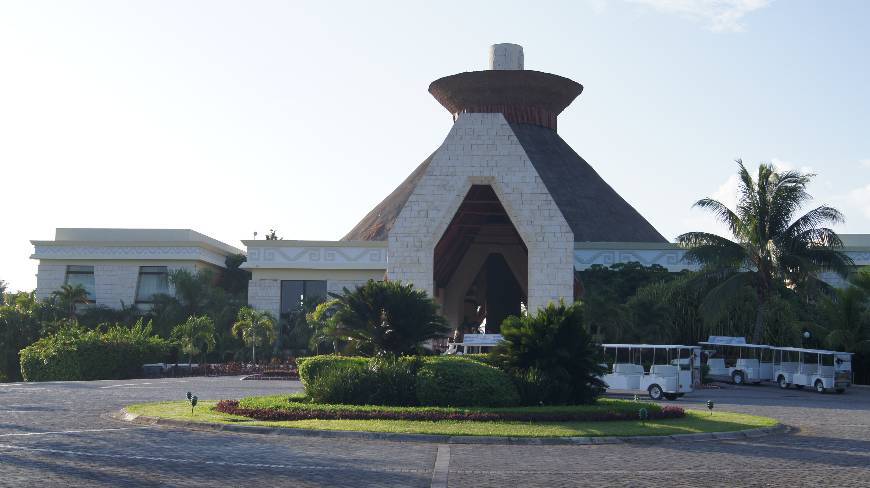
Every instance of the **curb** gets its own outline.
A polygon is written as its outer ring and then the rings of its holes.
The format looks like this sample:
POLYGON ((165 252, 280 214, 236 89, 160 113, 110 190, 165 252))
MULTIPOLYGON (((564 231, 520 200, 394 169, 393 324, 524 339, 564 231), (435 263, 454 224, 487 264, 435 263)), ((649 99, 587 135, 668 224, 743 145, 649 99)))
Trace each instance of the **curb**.
POLYGON ((341 431, 283 428, 185 421, 143 416, 129 413, 125 409, 105 415, 111 419, 143 425, 172 427, 200 431, 242 433, 264 435, 278 435, 290 437, 310 437, 336 439, 347 439, 450 444, 507 445, 591 445, 614 444, 650 444, 674 442, 697 441, 736 440, 762 437, 768 435, 790 432, 790 427, 780 423, 775 426, 730 432, 712 433, 679 434, 664 436, 592 437, 544 437, 540 438, 526 437, 464 436, 424 434, 385 433, 352 431, 341 431))

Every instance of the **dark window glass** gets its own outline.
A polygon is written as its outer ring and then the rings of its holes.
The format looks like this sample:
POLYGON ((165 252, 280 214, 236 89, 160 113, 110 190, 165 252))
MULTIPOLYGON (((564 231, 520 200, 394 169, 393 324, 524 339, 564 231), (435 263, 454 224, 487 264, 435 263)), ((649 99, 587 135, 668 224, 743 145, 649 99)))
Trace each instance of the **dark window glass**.
POLYGON ((141 266, 139 272, 137 287, 136 300, 137 303, 151 303, 155 295, 169 293, 168 270, 166 266, 141 266))
POLYGON ((281 297, 280 310, 282 315, 294 310, 300 307, 306 298, 325 297, 327 284, 326 280, 283 280, 281 283, 281 297))
POLYGON ((65 283, 72 286, 81 285, 87 292, 88 302, 96 302, 94 268, 93 266, 71 265, 67 267, 65 283))

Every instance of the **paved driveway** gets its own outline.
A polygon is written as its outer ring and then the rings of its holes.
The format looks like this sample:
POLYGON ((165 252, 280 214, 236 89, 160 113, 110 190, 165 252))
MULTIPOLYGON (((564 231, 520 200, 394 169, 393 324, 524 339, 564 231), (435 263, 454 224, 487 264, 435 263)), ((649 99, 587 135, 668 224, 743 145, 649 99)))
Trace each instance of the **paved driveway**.
POLYGON ((102 414, 130 403, 182 399, 188 389, 204 399, 235 398, 300 390, 299 382, 240 381, 236 378, 179 379, 13 384, 0 384, 0 486, 349 486, 437 486, 447 473, 450 486, 792 486, 870 486, 870 388, 855 388, 843 395, 820 395, 809 391, 783 390, 770 386, 750 386, 698 392, 677 402, 690 408, 702 408, 705 401, 712 398, 719 409, 773 416, 798 429, 794 432, 750 440, 679 443, 571 446, 515 446, 449 445, 200 432, 130 425, 103 418, 102 414))

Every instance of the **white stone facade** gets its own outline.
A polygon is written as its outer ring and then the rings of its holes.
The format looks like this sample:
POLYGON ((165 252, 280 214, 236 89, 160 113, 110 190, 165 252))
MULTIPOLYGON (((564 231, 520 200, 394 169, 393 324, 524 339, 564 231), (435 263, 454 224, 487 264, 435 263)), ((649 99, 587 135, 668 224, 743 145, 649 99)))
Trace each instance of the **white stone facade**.
MULTIPOLYGON (((66 282, 68 266, 92 266, 94 270, 94 293, 97 305, 118 308, 135 304, 136 299, 140 268, 144 266, 165 266, 169 272, 179 269, 186 269, 194 273, 206 269, 217 271, 224 267, 227 256, 243 252, 190 229, 64 229, 56 229, 55 241, 31 241, 34 246, 34 253, 31 258, 39 260, 37 280, 36 296, 41 299, 48 298, 66 282)), ((170 283, 168 293, 174 292, 170 283)))
POLYGON ((573 300, 574 235, 569 226, 503 115, 496 113, 461 113, 400 213, 389 235, 387 273, 388 279, 409 282, 433 296, 433 277, 434 249, 470 188, 474 184, 491 185, 528 249, 528 305, 531 310, 543 307, 550 301, 573 300))
POLYGON ((385 242, 324 241, 302 241, 282 240, 272 241, 255 240, 242 242, 248 247, 248 260, 241 266, 253 273, 248 290, 248 303, 254 308, 279 316, 281 305, 281 280, 311 280, 326 281, 327 293, 341 293, 344 288, 352 289, 370 280, 382 280, 386 269, 387 253, 385 242))

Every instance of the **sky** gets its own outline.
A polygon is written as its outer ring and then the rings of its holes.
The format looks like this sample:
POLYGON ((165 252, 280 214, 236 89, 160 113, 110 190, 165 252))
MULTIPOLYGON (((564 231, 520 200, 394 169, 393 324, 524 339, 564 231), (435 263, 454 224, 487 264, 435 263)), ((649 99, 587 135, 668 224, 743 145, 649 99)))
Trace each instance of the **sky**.
POLYGON ((559 134, 668 239, 692 230, 722 231, 709 216, 691 205, 706 195, 734 204, 736 158, 816 173, 810 205, 831 204, 845 213, 847 221, 835 229, 843 233, 870 233, 870 65, 868 61, 870 2, 782 0, 594 0, 555 2, 398 1, 394 2, 59 1, 0 0, 0 198, 3 214, 0 241, 0 277, 14 290, 31 290, 36 284, 31 239, 52 239, 56 227, 191 228, 233 245, 274 228, 284 239, 338 240, 442 142, 453 123, 450 115, 426 92, 430 81, 453 73, 485 69, 490 44, 510 41, 524 46, 526 68, 560 74, 584 84, 583 94, 559 117, 559 134))

